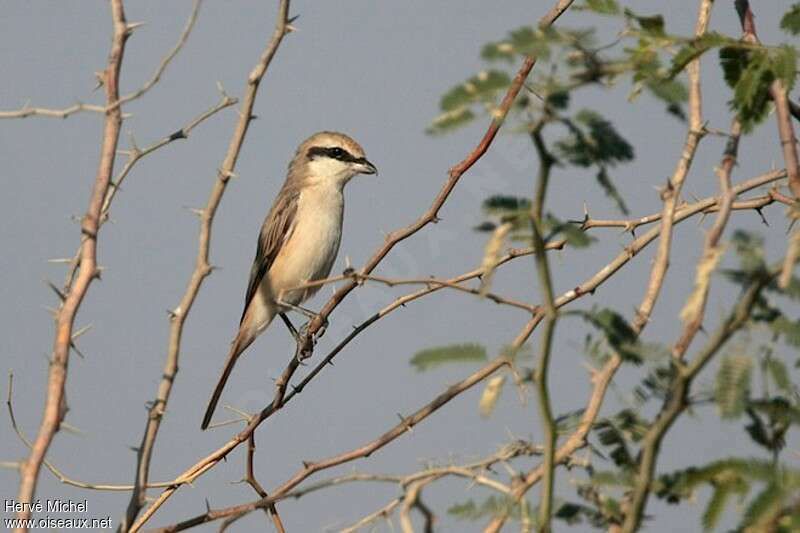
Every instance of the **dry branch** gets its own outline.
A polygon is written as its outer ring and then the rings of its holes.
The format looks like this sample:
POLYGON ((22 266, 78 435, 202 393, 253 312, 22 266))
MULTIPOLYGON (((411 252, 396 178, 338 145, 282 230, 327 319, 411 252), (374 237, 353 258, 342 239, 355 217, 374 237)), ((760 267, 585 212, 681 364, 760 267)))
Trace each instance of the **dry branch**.
MULTIPOLYGON (((85 111, 105 114, 118 108, 124 104, 142 96, 160 81, 161 77, 170 63, 183 47, 187 40, 195 24, 202 0, 195 0, 188 20, 176 44, 161 61, 151 78, 142 86, 138 89, 121 97, 117 96, 113 101, 107 101, 106 105, 85 104, 81 102, 62 109, 31 107, 27 103, 17 110, 11 111, 0 111, 0 119, 8 119, 25 118, 34 116, 65 119, 74 114, 85 111)), ((139 23, 128 23, 128 36, 136 28, 142 25, 139 23)), ((105 80, 98 80, 100 84, 104 84, 105 80)))
MULTIPOLYGON (((49 371, 45 408, 39 431, 32 445, 30 454, 21 470, 21 478, 16 502, 23 504, 32 502, 35 492, 39 474, 48 449, 66 414, 65 386, 75 317, 92 281, 97 278, 99 272, 96 262, 97 241, 102 204, 108 190, 112 175, 122 120, 121 110, 117 107, 106 114, 102 137, 101 155, 88 209, 81 223, 81 267, 75 282, 67 293, 57 314, 55 339, 49 371)), ((118 99, 120 73, 126 41, 130 33, 123 10, 122 0, 112 0, 111 5, 113 28, 113 38, 107 66, 102 74, 107 102, 113 102, 118 99)), ((25 506, 23 511, 16 514, 18 519, 30 518, 30 506, 25 506)))
MULTIPOLYGON (((476 148, 461 162, 450 170, 449 177, 427 211, 413 223, 406 227, 391 233, 387 236, 385 242, 360 271, 360 275, 369 275, 397 243, 411 236, 427 225, 438 221, 438 213, 463 174, 485 153, 498 131, 536 61, 534 57, 528 57, 523 63, 502 101, 488 129, 476 148)), ((272 403, 242 431, 220 448, 194 465, 177 478, 175 486, 165 489, 130 530, 136 532, 152 515, 182 484, 192 481, 214 466, 249 437, 267 416, 282 405, 287 384, 299 365, 299 358, 295 356, 286 368, 276 384, 276 394, 272 403)), ((299 341, 298 346, 308 347, 313 345, 313 339, 326 322, 329 315, 359 283, 351 281, 337 291, 324 306, 316 318, 311 321, 305 331, 304 340, 299 341)), ((540 27, 550 26, 575 0, 559 0, 556 4, 540 22, 540 27)), ((230 174, 221 175, 226 181, 230 174)))
POLYGON ((224 159, 206 205, 200 217, 201 225, 195 266, 183 296, 176 308, 172 310, 170 317, 170 332, 164 369, 156 397, 149 408, 147 421, 138 454, 135 481, 137 488, 132 494, 121 530, 137 531, 149 515, 145 514, 139 521, 135 520, 144 505, 151 457, 160 426, 178 369, 182 333, 185 321, 204 280, 212 271, 209 261, 211 231, 215 214, 237 162, 250 122, 254 119, 253 110, 259 86, 281 42, 289 30, 289 0, 280 0, 275 28, 255 67, 249 74, 238 120, 224 159))

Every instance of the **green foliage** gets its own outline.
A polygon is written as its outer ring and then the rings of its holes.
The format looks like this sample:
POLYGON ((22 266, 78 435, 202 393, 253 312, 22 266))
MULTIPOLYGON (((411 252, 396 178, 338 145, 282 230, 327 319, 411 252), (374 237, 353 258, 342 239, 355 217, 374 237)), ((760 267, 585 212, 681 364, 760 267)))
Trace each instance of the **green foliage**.
POLYGON ((563 238, 569 246, 576 248, 583 248, 587 247, 597 240, 597 239, 583 231, 576 223, 564 222, 553 216, 548 213, 543 222, 543 228, 546 233, 545 238, 545 242, 549 242, 558 238, 563 238))
POLYGON ((741 415, 744 411, 748 400, 752 366, 752 358, 746 355, 731 355, 723 359, 717 374, 714 392, 716 403, 722 418, 735 418, 741 415))
POLYGON ((610 456, 616 466, 620 467, 624 470, 633 468, 636 462, 628 446, 629 442, 638 443, 647 431, 648 425, 637 413, 630 409, 624 409, 615 415, 601 420, 596 423, 594 428, 602 445, 611 449, 610 456))
POLYGON ((711 31, 706 33, 701 36, 687 40, 675 54, 672 59, 670 68, 668 78, 673 78, 685 69, 688 64, 710 50, 733 42, 731 39, 719 33, 711 31))
POLYGON ((781 20, 780 27, 785 31, 793 35, 797 35, 800 34, 800 3, 795 3, 784 15, 781 20))
POLYGON ((750 131, 765 118, 769 111, 770 97, 770 86, 776 80, 781 80, 789 91, 793 86, 796 75, 797 51, 794 47, 784 45, 773 49, 765 48, 743 47, 739 44, 720 48, 720 60, 726 82, 735 91, 731 106, 737 113, 742 123, 744 131, 750 131))
POLYGON ((624 202, 610 178, 607 171, 607 167, 633 160, 634 156, 633 147, 619 134, 611 123, 595 112, 588 110, 582 110, 576 115, 574 120, 564 121, 569 131, 569 135, 564 139, 557 141, 555 145, 557 155, 562 159, 574 165, 581 167, 597 166, 598 170, 596 179, 608 196, 612 198, 623 213, 628 213, 624 202))
POLYGON ((616 0, 586 0, 584 5, 578 6, 575 8, 588 10, 605 15, 618 15, 621 11, 621 10, 616 0))
MULTIPOLYGON (((531 204, 530 199, 506 195, 495 195, 484 200, 482 207, 483 212, 489 218, 474 228, 478 231, 485 232, 494 231, 498 226, 507 223, 511 224, 510 236, 514 240, 530 242, 532 235, 530 218, 531 204)), ((545 233, 545 243, 557 239, 564 239, 568 245, 577 248, 583 248, 588 246, 597 239, 582 231, 576 224, 562 221, 549 214, 543 219, 543 229, 545 233)))
POLYGON ((452 363, 477 362, 487 361, 486 348, 477 344, 468 343, 466 344, 458 344, 427 349, 417 352, 410 361, 411 365, 415 367, 417 371, 423 372, 444 364, 452 363))
POLYGON ((575 116, 575 120, 568 123, 570 136, 556 143, 556 148, 560 157, 572 164, 583 167, 587 167, 598 164, 614 165, 618 163, 630 161, 634 158, 633 148, 616 130, 610 122, 594 111, 588 110, 582 110, 575 116))
POLYGON ((454 505, 447 509, 448 514, 459 520, 468 521, 476 521, 510 511, 512 517, 518 519, 520 515, 520 506, 515 504, 512 499, 494 496, 490 496, 478 504, 471 499, 465 502, 454 505))
POLYGON ((785 518, 792 519, 792 515, 797 516, 798 511, 786 506, 800 495, 800 471, 780 466, 776 467, 772 462, 753 458, 728 458, 700 467, 694 467, 661 476, 658 481, 657 496, 671 503, 694 497, 695 492, 703 485, 709 486, 713 491, 702 517, 703 528, 707 531, 714 530, 734 495, 741 501, 752 492, 752 486, 763 483, 764 487, 747 505, 739 530, 760 524, 767 520, 785 518))
POLYGON ((583 311, 578 312, 585 320, 603 333, 610 347, 625 360, 637 364, 642 364, 642 346, 639 342, 636 334, 623 316, 608 308, 604 308, 599 310, 583 311))
POLYGON ((629 9, 625 9, 624 12, 625 16, 632 21, 638 24, 638 30, 653 37, 666 37, 665 26, 663 15, 658 15, 645 16, 639 15, 629 9))
POLYGON ((475 116, 471 109, 472 104, 492 104, 495 100, 498 93, 505 90, 510 83, 510 78, 507 73, 496 70, 488 70, 479 73, 465 82, 454 87, 442 96, 440 103, 440 107, 443 113, 438 116, 427 131, 433 134, 441 134, 471 121, 475 116))

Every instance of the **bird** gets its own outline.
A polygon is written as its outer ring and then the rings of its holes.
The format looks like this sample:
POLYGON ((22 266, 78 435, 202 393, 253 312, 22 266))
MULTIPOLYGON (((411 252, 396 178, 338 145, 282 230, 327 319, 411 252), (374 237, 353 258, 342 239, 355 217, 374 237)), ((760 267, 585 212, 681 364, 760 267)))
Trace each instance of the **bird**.
POLYGON ((313 313, 299 306, 317 292, 322 285, 299 287, 310 282, 327 278, 335 261, 341 241, 344 205, 344 187, 355 176, 377 174, 377 169, 366 157, 363 148, 352 138, 340 132, 322 131, 312 135, 300 144, 288 167, 287 177, 263 223, 258 239, 255 257, 250 273, 238 332, 233 341, 218 382, 209 401, 201 426, 203 430, 207 429, 226 383, 238 358, 248 347, 271 323, 279 315, 297 339, 297 332, 285 313, 293 309, 313 317, 313 313))

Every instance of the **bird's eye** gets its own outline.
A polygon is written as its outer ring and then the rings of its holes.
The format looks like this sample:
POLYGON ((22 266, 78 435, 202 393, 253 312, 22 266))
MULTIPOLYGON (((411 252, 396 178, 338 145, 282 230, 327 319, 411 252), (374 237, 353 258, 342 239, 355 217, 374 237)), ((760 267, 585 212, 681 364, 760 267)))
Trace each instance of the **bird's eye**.
POLYGON ((329 150, 329 155, 333 158, 338 159, 342 159, 345 153, 346 152, 342 149, 338 147, 334 147, 329 150))

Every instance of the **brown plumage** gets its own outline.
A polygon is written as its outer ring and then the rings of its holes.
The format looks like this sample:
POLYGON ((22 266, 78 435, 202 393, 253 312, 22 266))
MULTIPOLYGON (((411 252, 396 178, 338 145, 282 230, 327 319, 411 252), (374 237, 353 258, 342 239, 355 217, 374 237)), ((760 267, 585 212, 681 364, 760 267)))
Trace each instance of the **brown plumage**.
POLYGON ((305 282, 327 278, 334 263, 340 242, 344 202, 343 188, 355 174, 376 174, 376 169, 365 157, 362 147, 351 138, 341 133, 325 131, 311 136, 299 146, 289 166, 287 177, 262 226, 251 271, 238 333, 231 346, 222 374, 209 402, 202 424, 203 429, 207 428, 225 385, 239 356, 272 321, 276 315, 299 305, 317 292, 320 286, 296 289, 305 282))

